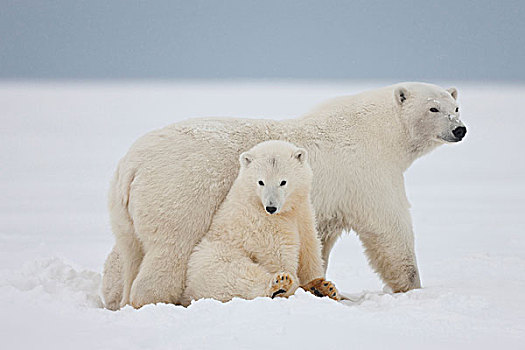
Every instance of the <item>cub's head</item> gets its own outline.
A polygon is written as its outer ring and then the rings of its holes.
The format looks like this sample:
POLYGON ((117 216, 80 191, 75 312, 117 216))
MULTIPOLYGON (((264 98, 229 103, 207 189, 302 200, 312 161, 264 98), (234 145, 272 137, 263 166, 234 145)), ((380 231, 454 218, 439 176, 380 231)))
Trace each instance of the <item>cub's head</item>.
POLYGON ((282 141, 267 141, 257 145, 248 151, 241 154, 240 159, 241 167, 239 176, 244 186, 248 191, 248 195, 254 198, 268 215, 282 213, 291 209, 297 200, 306 200, 310 189, 312 172, 307 160, 307 151, 290 143, 282 141))
POLYGON ((410 137, 414 144, 412 146, 418 151, 424 151, 440 144, 457 142, 462 140, 468 130, 460 119, 460 110, 457 100, 458 92, 455 88, 443 89, 435 85, 420 83, 403 83, 395 86, 394 91, 394 98, 395 102, 401 110, 401 117, 408 131, 410 137))

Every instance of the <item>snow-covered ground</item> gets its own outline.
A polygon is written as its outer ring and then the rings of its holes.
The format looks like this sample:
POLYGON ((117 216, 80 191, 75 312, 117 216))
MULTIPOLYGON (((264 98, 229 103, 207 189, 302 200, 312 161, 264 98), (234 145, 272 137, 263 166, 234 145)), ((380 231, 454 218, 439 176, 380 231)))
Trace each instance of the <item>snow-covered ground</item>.
POLYGON ((225 304, 205 299, 187 308, 171 305, 147 306, 138 311, 128 307, 116 313, 101 308, 99 289, 103 261, 113 245, 106 209, 106 190, 115 164, 137 137, 152 129, 193 116, 244 116, 281 119, 297 116, 327 98, 384 85, 380 83, 237 82, 121 83, 5 83, 0 83, 0 342, 2 349, 90 349, 285 348, 417 348, 523 348, 525 344, 525 126, 525 86, 455 83, 459 89, 462 117, 469 129, 464 143, 444 146, 418 161, 408 170, 406 178, 414 221, 418 259, 424 288, 404 294, 384 294, 382 283, 369 268, 356 235, 346 234, 335 247, 327 274, 354 301, 338 303, 299 291, 289 299, 236 300, 225 304))

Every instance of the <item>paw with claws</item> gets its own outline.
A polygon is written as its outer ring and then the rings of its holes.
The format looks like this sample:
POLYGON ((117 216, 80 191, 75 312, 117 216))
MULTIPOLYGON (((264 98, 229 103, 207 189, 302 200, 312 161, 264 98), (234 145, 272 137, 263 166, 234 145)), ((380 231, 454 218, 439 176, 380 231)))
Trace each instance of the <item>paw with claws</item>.
POLYGON ((328 281, 323 278, 318 278, 311 281, 302 287, 305 290, 310 292, 315 295, 319 297, 323 297, 327 296, 330 298, 338 301, 341 300, 340 296, 335 286, 332 282, 328 281))
POLYGON ((269 295, 271 298, 280 297, 287 297, 295 291, 293 287, 294 281, 291 275, 287 273, 280 273, 276 274, 272 280, 270 288, 269 295))

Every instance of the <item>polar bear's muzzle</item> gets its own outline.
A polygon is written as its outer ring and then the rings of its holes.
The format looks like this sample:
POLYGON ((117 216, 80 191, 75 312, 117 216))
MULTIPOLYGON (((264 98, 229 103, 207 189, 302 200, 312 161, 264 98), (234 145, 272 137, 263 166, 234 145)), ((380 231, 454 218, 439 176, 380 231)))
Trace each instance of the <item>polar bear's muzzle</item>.
POLYGON ((452 143, 461 141, 465 136, 467 132, 467 129, 463 122, 456 116, 452 115, 448 115, 445 130, 437 137, 444 141, 452 143))
POLYGON ((277 187, 273 186, 268 186, 267 184, 261 194, 261 199, 262 205, 265 211, 270 215, 274 214, 278 214, 281 210, 283 206, 285 200, 284 195, 277 187))

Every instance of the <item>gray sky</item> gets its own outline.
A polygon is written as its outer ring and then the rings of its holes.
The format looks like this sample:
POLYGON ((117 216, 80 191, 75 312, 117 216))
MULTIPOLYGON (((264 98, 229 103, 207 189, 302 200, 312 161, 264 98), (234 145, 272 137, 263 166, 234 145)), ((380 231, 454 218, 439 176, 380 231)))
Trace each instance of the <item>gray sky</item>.
POLYGON ((242 0, 220 1, 148 1, 102 0, 80 1, 68 0, 52 1, 0 0, 0 79, 23 79, 40 78, 63 79, 99 79, 142 78, 146 79, 205 78, 395 79, 400 80, 450 79, 459 80, 504 80, 525 81, 525 1, 463 1, 459 0, 421 1, 258 1, 242 0))

